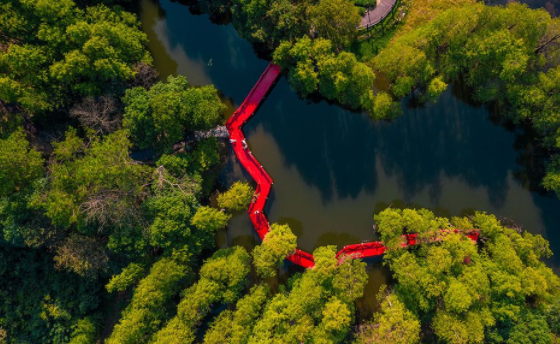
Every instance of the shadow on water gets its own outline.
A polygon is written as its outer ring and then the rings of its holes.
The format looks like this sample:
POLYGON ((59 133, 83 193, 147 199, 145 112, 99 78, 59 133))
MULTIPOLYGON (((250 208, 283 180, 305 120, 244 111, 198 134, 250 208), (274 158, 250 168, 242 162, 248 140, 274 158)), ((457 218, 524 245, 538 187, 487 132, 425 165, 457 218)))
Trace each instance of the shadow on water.
MULTIPOLYGON (((488 109, 472 102, 468 90, 457 84, 446 91, 436 103, 419 106, 409 99, 403 100, 404 115, 392 122, 373 122, 364 114, 353 113, 322 101, 301 100, 290 88, 285 79, 281 79, 257 114, 244 128, 252 150, 276 182, 266 210, 271 222, 289 223, 298 235, 298 245, 311 252, 317 245, 332 244, 342 246, 349 243, 376 239, 372 227, 374 213, 391 204, 413 204, 435 210, 438 215, 453 216, 481 210, 512 219, 531 232, 544 235, 551 243, 552 250, 560 253, 560 218, 556 215, 560 207, 557 197, 544 191, 540 186, 546 152, 541 151, 533 134, 495 121, 500 109, 488 109)), ((148 35, 156 67, 162 76, 184 74, 193 85, 213 84, 237 106, 241 103, 269 62, 257 58, 251 45, 239 37, 231 25, 213 25, 207 15, 193 15, 186 6, 168 1, 141 0, 139 12, 143 27, 148 35)), ((250 249, 259 241, 244 211, 232 219, 228 229, 218 233, 216 240, 220 247, 238 244, 250 249)), ((236 180, 248 180, 247 175, 231 152, 220 178, 226 187, 236 180)), ((560 260, 556 256, 550 265, 559 266, 560 260)))
POLYGON ((538 142, 532 134, 503 123, 493 123, 497 109, 490 110, 469 100, 467 91, 456 84, 434 104, 418 105, 409 99, 403 100, 404 115, 391 123, 373 122, 366 116, 349 112, 324 102, 312 103, 299 99, 290 89, 285 80, 281 80, 253 120, 246 125, 246 132, 255 154, 275 179, 274 197, 267 210, 272 222, 284 218, 297 218, 303 226, 305 232, 297 239, 301 247, 311 250, 319 244, 347 245, 345 238, 357 238, 356 242, 373 239, 372 216, 376 205, 389 204, 395 199, 433 209, 442 216, 453 216, 472 212, 477 209, 514 219, 528 230, 543 234, 557 247, 560 239, 554 229, 560 225, 560 221, 554 215, 560 204, 556 197, 540 188, 544 153, 538 149, 538 142))
MULTIPOLYGON (((532 134, 497 121, 499 108, 488 109, 472 101, 470 91, 458 83, 449 88, 435 104, 419 105, 412 99, 403 100, 404 115, 391 123, 371 121, 366 115, 353 113, 322 101, 301 100, 290 88, 285 79, 281 79, 262 106, 257 116, 248 123, 245 129, 252 151, 276 181, 266 211, 272 221, 290 223, 298 234, 298 245, 310 251, 320 244, 346 245, 351 240, 361 241, 374 239, 372 218, 376 207, 398 200, 433 209, 442 215, 457 215, 478 209, 513 219, 530 231, 542 234, 550 240, 553 249, 560 251, 560 236, 556 230, 560 223, 555 214, 560 205, 558 199, 540 187, 546 153, 539 149, 538 142, 532 134)), ((207 15, 193 15, 187 6, 167 1, 141 0, 143 29, 150 35, 150 46, 156 61, 165 64, 162 74, 184 74, 195 86, 212 83, 236 104, 240 104, 268 63, 257 58, 251 45, 238 37, 232 25, 213 25, 207 15)), ((230 158, 222 174, 224 185, 248 177, 231 153, 230 158)), ((244 213, 242 220, 233 219, 228 237, 254 235, 247 217, 244 213)))

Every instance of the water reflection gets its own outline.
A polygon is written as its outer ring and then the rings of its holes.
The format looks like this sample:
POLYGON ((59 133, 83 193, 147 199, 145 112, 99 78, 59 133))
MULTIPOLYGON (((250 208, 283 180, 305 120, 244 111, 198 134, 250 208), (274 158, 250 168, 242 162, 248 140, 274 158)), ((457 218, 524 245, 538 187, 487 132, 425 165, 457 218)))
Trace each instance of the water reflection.
POLYGON ((150 42, 149 47, 154 57, 154 64, 162 77, 180 74, 186 76, 190 83, 194 85, 202 85, 213 84, 226 95, 232 98, 237 106, 242 101, 262 72, 266 68, 267 62, 256 58, 252 47, 250 43, 241 39, 231 25, 215 25, 211 24, 207 15, 194 15, 189 12, 189 7, 171 1, 141 0, 139 12, 143 30, 147 33, 150 42))
MULTIPOLYGON (((404 101, 405 115, 391 123, 373 122, 363 115, 349 112, 324 102, 313 103, 296 97, 283 78, 246 129, 251 148, 276 181, 266 210, 271 220, 290 224, 298 236, 299 245, 308 250, 324 244, 342 245, 373 239, 372 218, 374 212, 388 205, 399 203, 412 203, 437 210, 439 214, 449 216, 470 213, 478 209, 512 219, 534 233, 541 233, 550 240, 552 249, 560 253, 560 218, 555 214, 560 208, 560 201, 540 188, 542 158, 534 147, 534 138, 492 122, 492 113, 469 100, 468 93, 458 85, 445 93, 437 103, 426 106, 414 106, 414 102, 404 101)), ((141 16, 158 69, 164 75, 184 73, 192 84, 213 83, 238 106, 268 63, 256 57, 250 44, 238 37, 231 25, 212 25, 206 15, 193 16, 187 7, 167 1, 142 0, 141 16)), ((245 213, 233 219, 227 231, 220 233, 217 240, 221 246, 239 244, 250 248, 258 241, 245 213)), ((226 184, 248 177, 231 155, 222 177, 226 184)))
POLYGON ((544 234, 557 246, 558 240, 553 229, 560 225, 553 209, 559 209, 560 203, 554 196, 541 192, 533 192, 515 176, 524 175, 525 181, 532 177, 519 162, 519 141, 516 134, 488 120, 489 113, 486 108, 466 103, 447 91, 437 103, 423 107, 410 107, 404 100, 405 114, 393 123, 373 122, 363 115, 352 113, 326 103, 312 104, 297 98, 282 79, 256 116, 245 128, 255 154, 275 179, 274 198, 268 210, 272 221, 278 221, 285 217, 298 219, 305 229, 298 242, 303 248, 312 249, 319 244, 344 244, 373 238, 371 216, 379 203, 388 204, 396 199, 434 209, 447 216, 471 213, 475 208, 513 219, 533 232, 544 234))

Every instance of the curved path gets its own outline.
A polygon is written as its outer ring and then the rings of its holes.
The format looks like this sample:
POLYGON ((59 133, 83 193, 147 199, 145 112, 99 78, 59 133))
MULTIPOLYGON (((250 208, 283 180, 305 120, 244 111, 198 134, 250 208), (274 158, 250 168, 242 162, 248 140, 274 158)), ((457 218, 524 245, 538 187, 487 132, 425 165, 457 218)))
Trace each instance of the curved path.
MULTIPOLYGON (((255 194, 248 210, 250 219, 262 241, 271 227, 264 212, 264 208, 274 181, 252 154, 247 144, 242 129, 243 125, 253 116, 267 94, 280 76, 280 66, 270 63, 255 85, 239 108, 235 111, 226 124, 232 146, 238 159, 257 184, 255 194)), ((349 245, 337 252, 337 256, 346 255, 356 258, 374 257, 383 255, 386 249, 385 245, 381 241, 349 245)), ((296 264, 309 269, 314 266, 313 254, 297 249, 287 259, 296 264)), ((417 245, 417 234, 403 235, 402 247, 417 245)), ((478 231, 472 230, 465 234, 474 241, 478 240, 478 231)))
POLYGON ((360 25, 360 29, 368 29, 373 26, 381 22, 385 18, 389 15, 393 8, 396 4, 397 0, 382 0, 380 4, 376 6, 373 10, 368 10, 362 18, 360 25))

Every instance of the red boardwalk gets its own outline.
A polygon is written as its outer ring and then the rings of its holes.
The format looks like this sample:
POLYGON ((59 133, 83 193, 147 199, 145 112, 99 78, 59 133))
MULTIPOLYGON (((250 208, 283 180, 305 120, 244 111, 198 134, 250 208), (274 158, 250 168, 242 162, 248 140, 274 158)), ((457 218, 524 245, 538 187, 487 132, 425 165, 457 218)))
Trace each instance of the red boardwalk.
MULTIPOLYGON (((255 113, 257 109, 280 75, 280 66, 270 63, 244 101, 231 117, 226 124, 234 151, 239 161, 257 183, 255 194, 248 210, 250 218, 259 236, 263 240, 270 227, 268 220, 264 213, 264 208, 273 183, 272 179, 252 154, 249 149, 242 131, 243 126, 255 113)), ((382 242, 370 242, 361 244, 347 245, 336 256, 347 255, 357 258, 363 258, 381 256, 386 249, 382 242)), ((309 269, 314 266, 313 255, 297 249, 287 259, 296 264, 309 269)), ((417 234, 404 235, 402 246, 407 247, 417 244, 417 234)), ((466 235, 474 241, 478 240, 478 232, 473 230, 466 235)))

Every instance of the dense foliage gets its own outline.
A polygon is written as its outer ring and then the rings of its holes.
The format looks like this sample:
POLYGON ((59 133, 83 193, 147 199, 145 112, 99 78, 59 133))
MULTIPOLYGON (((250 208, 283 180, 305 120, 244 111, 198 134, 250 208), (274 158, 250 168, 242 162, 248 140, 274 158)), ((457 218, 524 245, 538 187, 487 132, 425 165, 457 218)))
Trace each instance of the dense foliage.
MULTIPOLYGON (((255 190, 247 183, 237 182, 211 202, 217 168, 221 164, 220 143, 214 138, 179 144, 187 131, 207 130, 221 123, 224 106, 214 86, 192 87, 182 75, 158 82, 136 17, 110 0, 90 1, 0 0, 0 297, 0 343, 162 343, 351 343, 551 343, 560 334, 560 280, 543 262, 551 253, 544 238, 506 228, 494 217, 480 213, 468 218, 440 219, 427 210, 388 209, 376 216, 379 232, 389 249, 385 257, 396 283, 379 293, 380 310, 354 333, 356 300, 363 296, 367 280, 366 263, 345 256, 337 258, 335 246, 315 249, 315 268, 290 275, 286 284, 274 279, 286 256, 296 248, 296 238, 287 225, 273 224, 261 244, 251 251, 236 246, 215 251, 215 231, 226 227, 233 213, 247 208, 255 190), (420 246, 402 249, 402 233, 419 233, 420 246), (145 149, 155 154, 147 162, 131 158, 131 149, 145 149), (481 240, 476 244, 454 230, 480 229, 481 240)), ((558 20, 519 5, 495 9, 465 1, 440 0, 437 11, 416 11, 395 35, 393 42, 368 64, 347 50, 356 39, 360 15, 353 2, 345 0, 200 0, 199 8, 230 18, 243 37, 275 50, 273 58, 286 72, 291 84, 303 97, 318 94, 353 109, 366 109, 379 119, 393 117, 399 110, 393 99, 415 91, 425 99, 435 99, 455 79, 463 77, 480 100, 507 103, 511 119, 531 121, 550 147, 559 148, 558 103, 560 74, 558 41, 560 34, 558 20), (390 89, 373 92, 373 68, 389 78, 390 89)), ((560 159, 553 160, 544 185, 560 191, 560 159)))
POLYGON ((264 238, 262 244, 256 247, 253 251, 253 259, 256 271, 262 277, 266 278, 275 276, 277 268, 283 263, 285 257, 290 254, 295 250, 297 243, 297 238, 292 232, 288 225, 271 224, 269 231, 264 238))
POLYGON ((156 146, 166 148, 182 139, 186 131, 193 130, 208 130, 220 123, 225 106, 221 103, 216 89, 212 86, 205 86, 197 88, 189 87, 187 80, 182 76, 175 77, 169 76, 167 83, 159 82, 148 90, 142 87, 138 87, 127 90, 124 98, 125 108, 123 122, 123 126, 130 131, 133 142, 141 149, 151 148, 156 146))
POLYGON ((494 216, 479 213, 469 218, 438 218, 428 210, 398 209, 387 209, 376 216, 379 233, 391 244, 385 258, 397 282, 393 294, 385 295, 380 314, 375 315, 374 324, 368 326, 359 336, 361 343, 416 343, 422 337, 423 342, 468 343, 552 343, 553 336, 557 336, 557 316, 550 309, 557 309, 560 289, 560 278, 541 261, 551 255, 548 243, 540 236, 503 227, 494 216), (418 232, 420 241, 426 243, 406 250, 400 248, 401 235, 407 232, 418 232), (463 231, 478 228, 483 241, 480 246, 453 228, 463 231), (402 322, 411 324, 406 329, 402 322), (430 327, 434 332, 424 330, 430 327))
POLYGON ((241 182, 237 181, 230 188, 230 189, 225 192, 221 194, 217 197, 217 202, 219 207, 226 209, 230 211, 239 211, 247 209, 253 197, 254 191, 252 187, 246 182, 241 182))
POLYGON ((272 47, 277 46, 281 41, 286 40, 292 41, 306 35, 328 39, 332 41, 335 47, 341 49, 349 45, 357 35, 356 28, 359 24, 361 19, 358 8, 351 1, 343 0, 318 0, 314 1, 286 0, 265 1, 253 0, 201 0, 196 4, 199 8, 208 13, 232 16, 233 24, 242 37, 256 43, 264 43, 272 47))
POLYGON ((218 251, 202 266, 200 273, 200 280, 185 291, 177 309, 177 315, 173 318, 159 331, 155 334, 153 342, 160 344, 169 344, 173 343, 182 344, 192 343, 195 338, 195 328, 210 311, 213 304, 220 303, 231 303, 237 301, 247 282, 247 275, 250 269, 250 258, 247 252, 242 247, 234 247, 218 251))
POLYGON ((181 76, 153 86, 155 74, 149 65, 151 58, 145 47, 146 39, 135 16, 108 1, 42 1, 5 1, 0 1, 0 224, 1 275, 0 336, 11 343, 94 343, 108 322, 103 318, 120 311, 106 306, 116 297, 125 306, 122 321, 115 329, 116 342, 137 342, 169 316, 169 302, 196 263, 203 251, 214 246, 214 232, 227 224, 230 215, 200 205, 213 183, 213 170, 220 162, 218 142, 213 138, 189 144, 188 151, 172 151, 170 145, 182 139, 184 130, 207 129, 220 122, 224 107, 213 87, 190 88, 181 76), (152 139, 147 147, 169 151, 153 164, 141 163, 130 158, 131 147, 143 143, 129 140, 136 135, 152 139), (145 106, 145 112, 135 112, 144 119, 154 115, 145 132, 139 132, 140 121, 133 122, 125 111, 126 130, 121 129, 122 108, 120 99, 129 86, 140 86, 128 90, 123 102, 145 106), (82 126, 74 128, 66 112, 82 126), (171 110, 167 107, 173 100, 178 107, 171 110), (44 128, 46 117, 53 128, 44 128), (146 278, 148 267, 157 261, 146 278), (135 287, 130 303, 130 290, 135 287))
POLYGON ((120 83, 135 76, 134 65, 143 62, 149 63, 151 59, 145 48, 146 36, 138 28, 136 17, 120 8, 102 5, 80 8, 72 0, 48 1, 23 1, 1 0, 0 5, 0 30, 2 43, 0 45, 0 97, 5 105, 12 105, 20 107, 22 111, 31 114, 53 110, 69 104, 74 97, 102 94, 106 88, 118 87, 120 83))
POLYGON ((274 61, 285 70, 289 71, 288 78, 293 88, 305 97, 318 91, 329 100, 337 100, 344 105, 354 109, 365 107, 372 103, 374 97, 371 89, 375 75, 365 64, 358 62, 353 54, 346 52, 338 54, 334 51, 332 42, 325 39, 312 40, 305 36, 294 43, 286 41, 282 43, 274 53, 274 61))
MULTIPOLYGON (((505 7, 493 7, 465 2, 460 7, 454 6, 445 11, 441 11, 431 20, 413 27, 406 26, 403 34, 397 37, 373 59, 373 66, 389 78, 391 91, 397 98, 407 95, 413 90, 429 99, 434 99, 446 89, 448 84, 460 78, 472 89, 477 100, 485 102, 493 101, 503 104, 502 115, 517 122, 529 122, 543 136, 543 144, 556 150, 560 148, 560 122, 558 118, 558 109, 560 105, 560 19, 552 18, 545 10, 533 10, 519 4, 511 4, 505 7)), ((548 173, 543 183, 546 188, 560 193, 560 158, 555 156, 549 167, 548 173)), ((415 14, 411 20, 419 16, 415 14)))
POLYGON ((122 315, 121 319, 106 342, 109 344, 129 344, 145 342, 149 335, 157 329, 169 311, 166 307, 171 299, 178 291, 180 284, 179 282, 186 277, 187 271, 184 267, 172 260, 164 258, 153 265, 148 275, 142 279, 134 291, 133 296, 129 305, 122 315))

